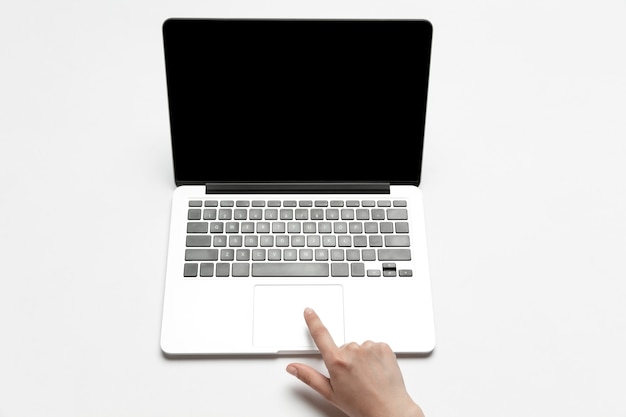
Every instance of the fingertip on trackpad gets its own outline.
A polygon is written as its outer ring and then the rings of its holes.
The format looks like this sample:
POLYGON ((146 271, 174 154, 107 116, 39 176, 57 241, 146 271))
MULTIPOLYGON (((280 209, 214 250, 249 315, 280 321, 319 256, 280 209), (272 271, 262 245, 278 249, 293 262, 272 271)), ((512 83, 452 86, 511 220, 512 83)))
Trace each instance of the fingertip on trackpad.
POLYGON ((254 308, 253 341, 254 346, 268 348, 274 348, 278 351, 305 350, 317 349, 308 331, 303 316, 303 312, 306 307, 314 308, 327 328, 336 344, 340 345, 344 343, 344 324, 343 287, 339 285, 257 285, 254 289, 254 308))

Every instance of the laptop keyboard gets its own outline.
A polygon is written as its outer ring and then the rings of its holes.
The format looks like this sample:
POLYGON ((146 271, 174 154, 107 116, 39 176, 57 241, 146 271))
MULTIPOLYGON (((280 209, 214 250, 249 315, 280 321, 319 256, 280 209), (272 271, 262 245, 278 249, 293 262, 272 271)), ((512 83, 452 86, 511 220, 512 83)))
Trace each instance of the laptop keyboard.
POLYGON ((399 269, 396 262, 411 261, 407 200, 218 200, 189 200, 184 272, 184 277, 378 277, 409 277, 413 275, 412 269, 399 269))

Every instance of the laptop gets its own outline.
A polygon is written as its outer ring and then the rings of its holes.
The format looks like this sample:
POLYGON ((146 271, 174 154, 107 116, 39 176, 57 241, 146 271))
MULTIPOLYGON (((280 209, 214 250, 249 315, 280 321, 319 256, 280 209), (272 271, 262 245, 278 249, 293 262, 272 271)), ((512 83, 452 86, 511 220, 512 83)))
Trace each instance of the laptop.
POLYGON ((168 19, 163 26, 165 59, 175 183, 171 215, 160 346, 165 355, 275 355, 317 352, 302 317, 307 306, 317 311, 337 344, 370 340, 388 343, 396 353, 423 354, 433 350, 435 343, 430 281, 420 179, 432 32, 431 23, 421 20, 190 19, 168 19))

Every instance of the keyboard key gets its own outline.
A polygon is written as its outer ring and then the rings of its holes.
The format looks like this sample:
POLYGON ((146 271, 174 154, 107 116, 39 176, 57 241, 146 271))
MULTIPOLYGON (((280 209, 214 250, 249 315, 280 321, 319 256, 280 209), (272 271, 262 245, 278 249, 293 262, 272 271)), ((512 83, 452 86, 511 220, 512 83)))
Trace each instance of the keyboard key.
POLYGON ((409 226, 408 222, 395 222, 395 229, 396 233, 409 233, 409 226))
POLYGON ((200 266, 200 277, 212 277, 214 273, 214 264, 212 263, 201 263, 200 266))
POLYGON ((405 207, 407 206, 407 202, 404 200, 394 200, 393 202, 393 206, 396 207, 405 207))
POLYGON ((333 229, 334 233, 341 234, 347 233, 347 223, 345 222, 334 222, 333 225, 334 226, 333 229))
POLYGON ((408 213, 407 209, 403 209, 399 208, 397 209, 393 208, 395 209, 387 209, 387 219, 390 220, 407 220, 408 218, 408 213))
POLYGON ((379 261, 407 261, 411 260, 411 251, 408 249, 378 249, 377 253, 379 261))
POLYGON ((365 261, 375 261, 376 259, 376 253, 374 249, 366 249, 362 250, 362 260, 365 261))
POLYGON ((268 222, 258 222, 256 226, 257 226, 257 233, 261 234, 265 234, 270 232, 270 223, 268 222))
POLYGON ((351 263, 350 268, 351 266, 351 275, 354 277, 364 277, 365 275, 365 267, 363 263, 357 263, 359 262, 355 263, 351 263))
POLYGON ((329 253, 327 249, 316 249, 315 252, 315 260, 318 261, 328 261, 329 259, 329 253))
POLYGON ((313 259, 313 250, 311 249, 300 249, 299 252, 299 259, 302 261, 312 261, 313 259))
POLYGON ((237 249, 236 254, 236 260, 239 261, 249 261, 250 259, 250 249, 237 249))
POLYGON ((216 265, 215 272, 215 276, 218 277, 228 277, 230 272, 230 264, 226 263, 217 263, 216 265))
POLYGON ((187 225, 187 233, 208 233, 208 223, 204 222, 188 222, 187 225))
POLYGON ((382 247, 383 245, 383 240, 382 236, 378 235, 370 235, 369 238, 369 246, 372 247, 382 247))
POLYGON ((255 235, 249 235, 244 237, 244 246, 247 247, 256 247, 258 246, 259 236, 255 235))
POLYGON ((410 246, 410 242, 409 235, 386 235, 384 238, 385 242, 385 246, 390 247, 408 247, 410 246))
POLYGON ((343 247, 351 247, 352 245, 352 237, 348 235, 347 236, 343 236, 343 235, 338 237, 338 246, 343 247))
POLYGON ((319 222, 318 225, 318 231, 320 234, 324 234, 331 233, 332 228, 331 223, 332 222, 319 222))
POLYGON ((201 209, 189 209, 188 212, 188 220, 201 220, 202 213, 201 209))
POLYGON ((184 266, 184 277, 196 277, 198 272, 198 264, 194 263, 185 263, 184 266))
POLYGON ((217 216, 217 210, 213 208, 208 208, 210 209, 204 209, 203 214, 203 220, 216 220, 217 216))
POLYGON ((245 200, 239 200, 237 201, 236 202, 236 207, 249 207, 250 203, 249 201, 245 200))
POLYGON ((288 222, 287 225, 287 232, 292 234, 295 233, 301 233, 301 222, 288 222))
POLYGON ((218 206, 218 202, 215 200, 208 200, 204 202, 204 206, 207 207, 216 207, 218 206))
POLYGON ((223 207, 233 207, 234 205, 234 201, 230 200, 223 200, 220 202, 220 206, 223 207))
POLYGON ((226 245, 227 240, 225 235, 217 235, 213 236, 213 246, 216 247, 225 247, 226 245))
POLYGON ((402 269, 398 271, 400 277, 412 277, 413 275, 412 270, 408 269, 402 269))
POLYGON ((249 275, 250 264, 248 263, 233 263, 232 268, 232 276, 235 277, 248 277, 249 275))
POLYGON ((217 254, 217 249, 186 249, 185 254, 185 261, 205 261, 216 260, 217 254))
POLYGON ((272 222, 272 232, 275 233, 285 233, 285 223, 283 222, 272 222))
POLYGON ((362 207, 375 207, 375 201, 373 200, 363 200, 362 203, 362 207))
POLYGON ((219 209, 218 215, 218 219, 221 220, 231 220, 232 218, 232 209, 226 208, 221 208, 223 209, 219 209))
POLYGON ((237 222, 226 222, 226 233, 239 233, 239 223, 237 222))
POLYGON ((350 264, 346 263, 336 262, 338 263, 332 263, 331 266, 331 276, 336 277, 345 277, 349 276, 349 265, 350 264))
MULTIPOLYGON (((354 209, 348 208, 346 209, 342 209, 341 212, 341 219, 344 220, 354 220, 354 209)), ((368 218, 369 216, 369 212, 368 210, 364 210, 368 212, 368 218)))
POLYGON ((344 259, 344 255, 345 253, 343 249, 332 249, 330 252, 332 261, 343 261, 344 259))
POLYGON ((264 261, 266 258, 266 250, 264 249, 256 249, 252 250, 252 260, 255 261, 264 261))
POLYGON ((257 277, 329 277, 329 263, 300 263, 294 262, 296 263, 252 263, 252 276, 257 277))
POLYGON ((211 233, 224 233, 224 223, 222 222, 212 222, 211 221, 210 226, 211 233))
POLYGON ((190 235, 186 237, 186 246, 189 247, 207 247, 211 246, 211 236, 209 235, 190 235))
POLYGON ((391 202, 387 200, 379 200, 377 203, 378 207, 391 207, 391 202))
POLYGON ((371 216, 372 220, 385 220, 385 213, 384 209, 372 209, 371 212, 371 216))
POLYGON ((233 261, 234 259, 234 250, 232 249, 224 249, 220 250, 220 260, 223 261, 233 261))
POLYGON ((262 220, 262 213, 263 213, 262 209, 250 209, 249 214, 249 219, 252 220, 262 220))
POLYGON ((201 207, 202 205, 202 201, 196 200, 192 200, 190 201, 189 202, 189 207, 201 207))
POLYGON ((349 249, 347 250, 346 251, 346 260, 349 261, 360 261, 360 250, 354 249, 349 249))

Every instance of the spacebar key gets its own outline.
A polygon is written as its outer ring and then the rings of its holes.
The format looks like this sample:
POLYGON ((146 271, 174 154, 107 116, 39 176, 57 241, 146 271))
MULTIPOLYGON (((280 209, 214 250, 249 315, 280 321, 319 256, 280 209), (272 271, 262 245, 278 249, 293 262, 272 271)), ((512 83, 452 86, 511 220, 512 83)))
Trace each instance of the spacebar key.
POLYGON ((286 263, 252 263, 252 276, 255 277, 329 277, 329 263, 286 263))

